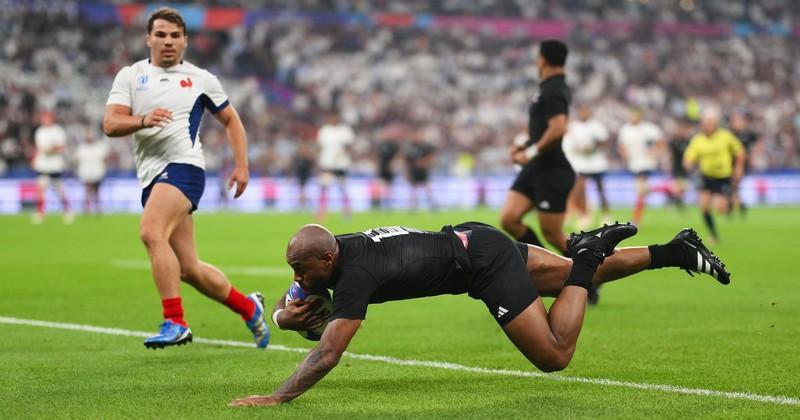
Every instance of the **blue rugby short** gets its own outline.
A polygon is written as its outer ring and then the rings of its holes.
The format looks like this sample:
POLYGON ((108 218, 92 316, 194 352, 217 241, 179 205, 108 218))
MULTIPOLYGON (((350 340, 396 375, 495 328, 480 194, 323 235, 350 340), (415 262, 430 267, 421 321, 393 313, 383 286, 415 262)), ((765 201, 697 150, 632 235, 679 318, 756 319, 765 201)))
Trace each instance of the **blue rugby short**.
POLYGON ((205 185, 205 171, 197 166, 181 163, 170 163, 162 172, 158 174, 154 180, 143 190, 141 200, 143 208, 149 197, 153 187, 157 183, 164 183, 172 185, 179 189, 189 200, 192 205, 190 213, 196 210, 203 193, 205 185))

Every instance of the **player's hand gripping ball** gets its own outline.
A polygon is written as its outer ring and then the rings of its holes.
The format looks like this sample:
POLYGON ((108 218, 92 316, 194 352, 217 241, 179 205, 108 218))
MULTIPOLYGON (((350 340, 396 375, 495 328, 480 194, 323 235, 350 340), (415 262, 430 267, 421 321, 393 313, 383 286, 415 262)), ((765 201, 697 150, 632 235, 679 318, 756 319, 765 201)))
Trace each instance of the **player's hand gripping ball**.
MULTIPOLYGON (((303 299, 307 301, 314 299, 318 299, 321 301, 320 308, 316 310, 321 311, 327 316, 332 311, 332 299, 328 290, 324 290, 324 292, 306 293, 297 282, 293 282, 286 294, 286 303, 296 299, 303 299)), ((324 321, 322 325, 313 329, 297 331, 302 337, 312 341, 319 341, 327 325, 327 321, 324 321)))

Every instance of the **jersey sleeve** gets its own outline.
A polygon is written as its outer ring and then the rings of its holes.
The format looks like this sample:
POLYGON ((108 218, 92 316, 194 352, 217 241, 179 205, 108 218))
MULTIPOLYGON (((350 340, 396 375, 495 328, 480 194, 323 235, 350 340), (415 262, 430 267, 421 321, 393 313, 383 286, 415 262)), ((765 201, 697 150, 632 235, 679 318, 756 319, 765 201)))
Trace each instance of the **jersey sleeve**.
POLYGON ((627 126, 622 126, 618 134, 618 143, 625 148, 628 149, 630 148, 630 137, 628 134, 628 130, 627 126))
POLYGON ((568 99, 564 96, 560 94, 555 93, 551 93, 546 95, 542 98, 544 107, 545 115, 546 120, 562 114, 566 116, 568 113, 568 99))
POLYGON ((56 126, 59 127, 55 131, 54 140, 55 146, 66 146, 67 142, 67 134, 65 130, 60 126, 56 126))
POLYGON ((331 314, 328 318, 329 322, 335 319, 365 319, 370 298, 376 283, 372 277, 366 272, 357 268, 351 268, 342 273, 342 276, 334 286, 333 303, 331 314))
POLYGON ((657 141, 662 139, 663 137, 663 133, 661 129, 656 125, 655 124, 651 124, 650 126, 650 130, 653 141, 657 141))
POLYGON ((686 161, 694 163, 698 160, 699 144, 700 140, 699 135, 695 135, 691 140, 684 153, 683 158, 686 161))
POLYGON ((595 121, 594 128, 596 136, 596 142, 600 143, 608 141, 609 133, 607 129, 604 125, 599 122, 595 121))
POLYGON ((209 111, 213 113, 218 113, 229 105, 229 101, 227 96, 222 87, 221 83, 217 77, 210 73, 207 73, 207 77, 205 91, 206 96, 210 99, 211 104, 208 104, 209 111))
POLYGON ((742 143, 733 133, 729 132, 727 134, 728 140, 730 144, 730 150, 733 157, 737 156, 745 149, 742 143))
POLYGON ((34 141, 35 147, 39 150, 45 149, 49 146, 48 142, 44 135, 41 127, 38 127, 34 133, 34 141))
POLYGON ((130 107, 132 106, 131 93, 132 88, 131 83, 131 67, 127 66, 118 72, 115 78, 106 105, 116 104, 130 107))
POLYGON ((345 145, 352 145, 355 141, 355 134, 353 130, 350 126, 347 126, 346 137, 345 145))

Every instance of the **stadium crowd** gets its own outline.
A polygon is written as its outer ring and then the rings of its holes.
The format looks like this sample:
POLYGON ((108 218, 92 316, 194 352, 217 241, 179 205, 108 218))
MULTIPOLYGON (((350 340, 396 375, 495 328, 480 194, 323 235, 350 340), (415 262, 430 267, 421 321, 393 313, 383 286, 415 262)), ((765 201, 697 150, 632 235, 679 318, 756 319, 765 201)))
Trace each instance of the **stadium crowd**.
MULTIPOLYGON (((538 89, 536 66, 537 41, 526 37, 497 37, 478 32, 361 25, 317 25, 299 20, 265 21, 224 31, 192 30, 186 59, 219 75, 248 130, 251 168, 261 174, 286 174, 300 142, 312 141, 328 110, 336 110, 356 132, 352 172, 375 174, 378 143, 420 137, 438 149, 437 172, 462 173, 475 170, 487 174, 512 172, 506 149, 516 134, 525 130, 528 105, 538 89)), ((302 10, 450 14, 551 18, 634 22, 631 31, 600 36, 577 25, 569 37, 568 83, 576 89, 576 104, 589 104, 615 137, 631 107, 643 108, 646 118, 670 134, 682 120, 696 120, 702 107, 715 104, 727 114, 745 111, 763 141, 750 158, 754 170, 800 168, 800 64, 793 58, 800 55, 798 36, 754 33, 749 36, 706 37, 657 35, 648 30, 648 21, 748 21, 765 24, 796 16, 796 10, 781 6, 782 2, 706 2, 688 7, 664 7, 665 1, 633 2, 526 2, 514 1, 372 2, 332 1, 270 1, 267 6, 302 10)), ((122 66, 148 56, 141 25, 86 25, 68 1, 44 8, 2 6, 0 29, 4 41, 0 50, 0 174, 28 170, 33 152, 33 136, 40 110, 54 110, 73 147, 89 135, 101 137, 100 122, 113 76, 122 66)), ((203 125, 202 137, 209 171, 219 170, 229 162, 222 128, 214 122, 203 125)), ((127 171, 133 168, 132 148, 126 141, 111 141, 109 169, 127 171)), ((255 8, 257 2, 240 0, 224 4, 255 8)), ((619 156, 613 156, 614 168, 622 168, 619 156)))

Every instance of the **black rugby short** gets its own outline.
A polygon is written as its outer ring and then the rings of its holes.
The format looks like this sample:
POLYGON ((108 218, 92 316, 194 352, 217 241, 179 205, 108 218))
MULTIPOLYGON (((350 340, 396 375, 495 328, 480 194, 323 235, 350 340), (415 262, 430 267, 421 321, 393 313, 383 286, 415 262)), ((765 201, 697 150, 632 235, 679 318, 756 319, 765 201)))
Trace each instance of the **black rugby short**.
POLYGON ((701 190, 724 195, 730 194, 732 190, 731 178, 715 178, 704 176, 703 175, 702 180, 701 190))
POLYGON ((392 184, 394 177, 394 173, 390 166, 388 165, 380 165, 378 173, 379 178, 381 179, 388 184, 392 184))
POLYGON ((454 227, 455 232, 467 232, 468 240, 467 252, 470 263, 468 274, 468 293, 470 297, 482 300, 491 314, 501 327, 504 326, 515 318, 538 298, 539 294, 528 274, 526 265, 527 259, 527 247, 523 244, 516 243, 503 233, 491 226, 476 222, 467 222, 454 227))
POLYGON ((567 199, 575 181, 575 172, 570 168, 562 168, 543 170, 537 170, 530 165, 526 165, 519 174, 512 185, 511 189, 524 195, 530 199, 538 211, 554 213, 562 213, 566 211, 566 207, 567 199))
POLYGON ((410 173, 410 181, 412 185, 421 185, 427 183, 429 179, 429 170, 425 168, 414 168, 409 171, 410 173))

